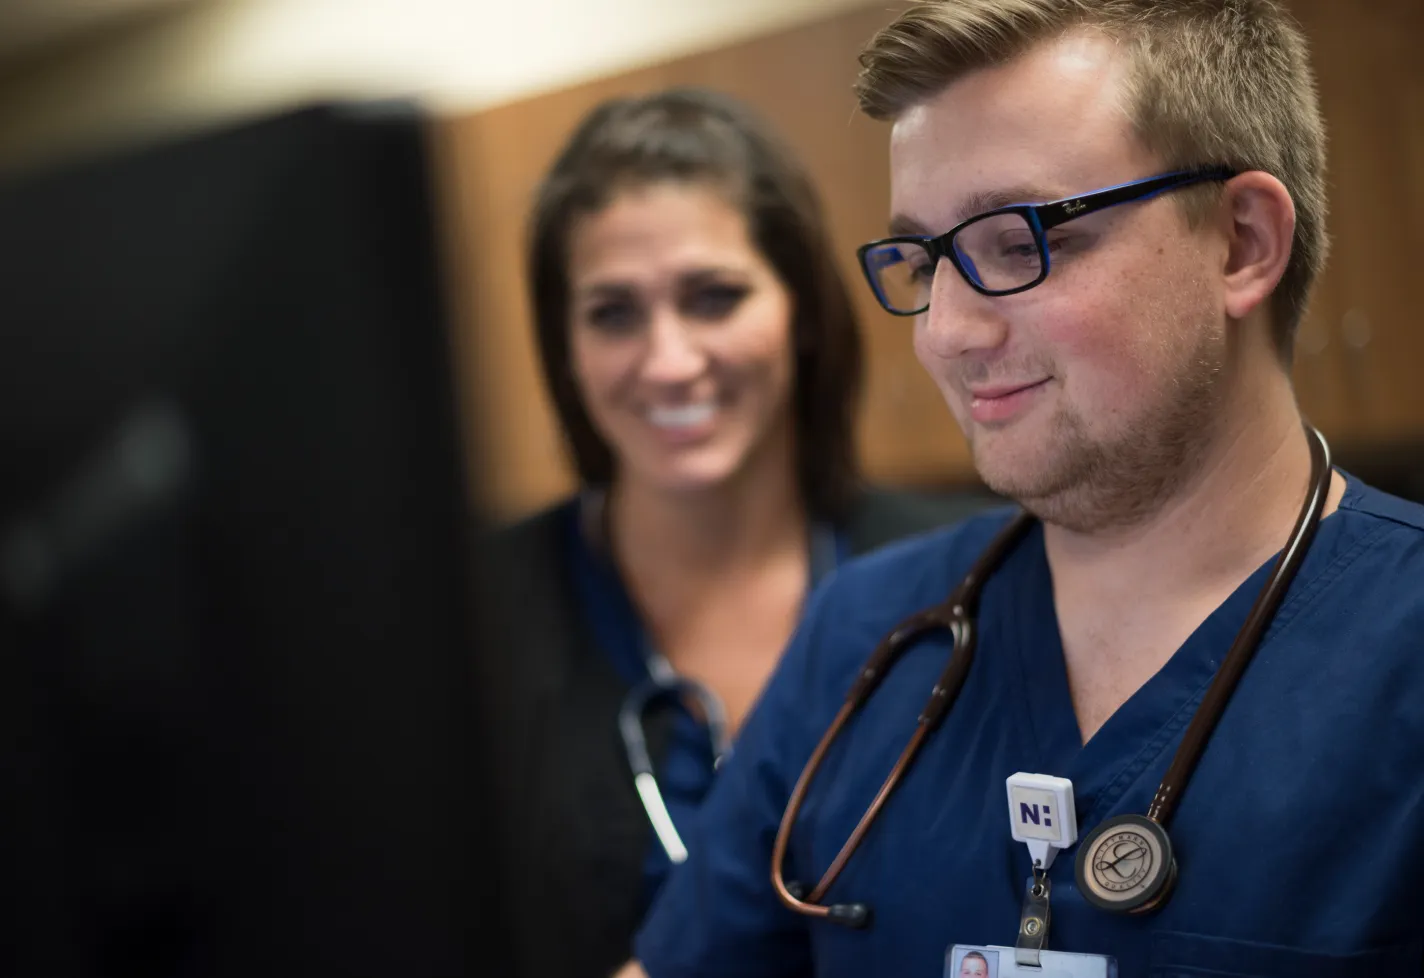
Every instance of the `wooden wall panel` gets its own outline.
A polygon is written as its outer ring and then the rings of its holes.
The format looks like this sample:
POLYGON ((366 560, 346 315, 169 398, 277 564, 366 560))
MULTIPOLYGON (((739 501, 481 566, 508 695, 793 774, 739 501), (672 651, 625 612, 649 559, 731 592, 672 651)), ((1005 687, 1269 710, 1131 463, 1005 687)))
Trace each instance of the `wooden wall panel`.
POLYGON ((522 273, 524 222, 536 183, 578 120, 603 98, 678 84, 706 85, 740 97, 757 107, 794 147, 810 169, 825 202, 836 247, 863 320, 869 368, 860 440, 868 471, 881 481, 903 484, 937 483, 957 477, 972 478, 965 445, 938 393, 914 360, 907 322, 881 312, 855 268, 854 247, 885 232, 888 202, 887 127, 858 115, 851 90, 859 48, 893 13, 883 4, 762 38, 448 120, 443 129, 443 164, 452 213, 459 308, 465 332, 459 345, 472 385, 467 393, 472 414, 485 420, 493 468, 487 481, 496 506, 506 512, 526 511, 565 492, 573 485, 537 368, 522 273))
POLYGON ((1418 284, 1424 247, 1424 64, 1417 55, 1424 38, 1424 0, 1295 0, 1293 8, 1309 35, 1329 139, 1331 257, 1302 330, 1295 378, 1302 407, 1332 440, 1345 444, 1376 445, 1424 436, 1424 385, 1418 378, 1424 363, 1424 323, 1419 313, 1418 284))

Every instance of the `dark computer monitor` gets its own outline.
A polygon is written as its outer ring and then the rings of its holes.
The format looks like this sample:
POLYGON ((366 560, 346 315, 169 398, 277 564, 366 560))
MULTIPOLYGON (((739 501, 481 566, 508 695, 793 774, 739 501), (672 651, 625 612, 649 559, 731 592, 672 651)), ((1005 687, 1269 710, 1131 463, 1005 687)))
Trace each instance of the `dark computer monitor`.
POLYGON ((322 105, 11 179, 0 188, 0 873, 0 974, 20 975, 456 976, 484 971, 499 933, 477 849, 490 805, 480 770, 467 555, 469 478, 457 417, 424 122, 410 106, 322 105))

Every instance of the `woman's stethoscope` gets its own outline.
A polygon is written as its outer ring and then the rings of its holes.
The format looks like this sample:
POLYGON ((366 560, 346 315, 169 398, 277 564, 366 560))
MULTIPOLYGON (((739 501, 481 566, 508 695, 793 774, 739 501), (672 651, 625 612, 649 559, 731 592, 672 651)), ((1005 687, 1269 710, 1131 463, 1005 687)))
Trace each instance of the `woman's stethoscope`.
POLYGON ((619 712, 618 723, 626 754, 643 807, 662 846, 673 864, 680 864, 687 859, 688 853, 664 801, 648 750, 643 720, 649 706, 656 702, 690 697, 700 709, 707 727, 713 750, 714 764, 719 765, 730 746, 725 713, 721 701, 702 684, 678 675, 664 656, 648 648, 645 654, 650 677, 631 690, 624 700, 619 712))
MULTIPOLYGON (((821 904, 930 734, 936 730, 952 706, 972 665, 976 643, 975 616, 983 584, 1032 525, 1034 517, 1021 512, 1000 532, 946 600, 901 622, 884 638, 869 658, 794 786, 779 827, 772 856, 772 882, 781 901, 794 912, 859 928, 869 924, 870 908, 864 903, 821 904), (949 661, 920 715, 911 740, 841 850, 811 892, 785 881, 783 871, 790 835, 813 780, 831 746, 852 716, 866 703, 890 669, 911 644, 941 628, 954 638, 949 661)), ((1081 841, 1075 864, 1076 883, 1086 899, 1103 910, 1129 914, 1148 913, 1167 902, 1178 873, 1166 828, 1203 751, 1249 661, 1305 557, 1324 510, 1332 475, 1328 444, 1314 428, 1306 426, 1311 455, 1311 486, 1287 543, 1191 721, 1145 816, 1129 813, 1106 820, 1081 841), (1124 877, 1122 867, 1130 861, 1136 872, 1124 877)))
MULTIPOLYGON (((673 821, 661 791, 648 748, 644 719, 651 707, 672 702, 691 700, 701 713, 709 734, 715 766, 719 766, 731 746, 725 710, 719 698, 699 682, 677 674, 665 656, 652 647, 644 634, 642 654, 649 676, 626 695, 619 711, 618 727, 640 800, 657 837, 672 863, 678 865, 687 859, 688 851, 673 821)), ((841 552, 834 529, 817 523, 811 530, 809 545, 810 576, 812 587, 837 566, 841 552)), ((608 537, 605 495, 589 494, 585 505, 584 524, 586 538, 605 549, 608 537)))

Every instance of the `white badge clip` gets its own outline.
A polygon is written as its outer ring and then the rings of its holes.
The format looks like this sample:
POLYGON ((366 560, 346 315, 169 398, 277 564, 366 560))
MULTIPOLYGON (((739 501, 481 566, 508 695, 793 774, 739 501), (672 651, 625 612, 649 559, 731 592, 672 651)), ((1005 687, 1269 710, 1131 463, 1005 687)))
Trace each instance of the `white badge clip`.
POLYGON ((1057 853, 1074 845, 1077 840, 1077 827, 1072 782, 1068 779, 1037 774, 1017 773, 1006 779, 1012 838, 1027 844, 1035 870, 1041 873, 1049 869, 1057 853))

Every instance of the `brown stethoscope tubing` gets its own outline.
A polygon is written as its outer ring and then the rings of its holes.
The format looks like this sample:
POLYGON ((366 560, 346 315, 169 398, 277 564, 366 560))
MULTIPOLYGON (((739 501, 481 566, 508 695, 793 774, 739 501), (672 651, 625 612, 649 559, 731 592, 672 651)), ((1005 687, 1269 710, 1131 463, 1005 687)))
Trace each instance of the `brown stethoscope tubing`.
POLYGON ((1191 721, 1149 808, 1147 818, 1165 827, 1175 812, 1182 791, 1186 786, 1239 681, 1297 572, 1314 537, 1329 495, 1332 469, 1328 445, 1318 431, 1306 426, 1311 455, 1311 486, 1286 545, 1278 556, 1268 580, 1236 637, 1191 721))
MULTIPOLYGON (((776 836, 770 875, 776 893, 783 904, 796 913, 857 928, 869 925, 870 907, 861 903, 821 904, 923 745, 950 710, 972 665, 975 647, 974 619, 983 584, 1035 521, 1032 515, 1021 511, 999 532, 948 599, 901 622, 879 644, 861 670, 838 713, 816 747, 791 792, 776 836), (949 663, 933 688, 907 746, 840 852, 810 894, 795 894, 782 876, 790 835, 813 780, 831 746, 851 717, 863 706, 904 651, 916 640, 937 629, 947 629, 954 638, 949 663)), ((1332 472, 1328 447, 1320 433, 1306 426, 1311 455, 1311 486, 1287 543, 1191 722, 1149 809, 1148 818, 1159 825, 1166 824, 1261 637, 1306 555, 1328 497, 1332 472)))
POLYGON ((944 601, 905 620, 881 641, 861 670, 832 723, 819 742, 792 791, 775 840, 772 865, 772 883, 783 904, 800 913, 857 927, 868 924, 868 909, 863 904, 820 905, 820 901, 843 870, 894 788, 898 785, 928 735, 937 727, 955 700, 972 664, 975 648, 974 617, 983 583, 1032 525, 1035 518, 1020 511, 992 541, 956 589, 944 601), (864 705, 902 653, 924 634, 946 628, 954 638, 951 657, 917 720, 916 728, 906 748, 852 834, 819 883, 803 901, 793 894, 783 878, 782 869, 791 831, 811 783, 832 743, 852 716, 864 705))

